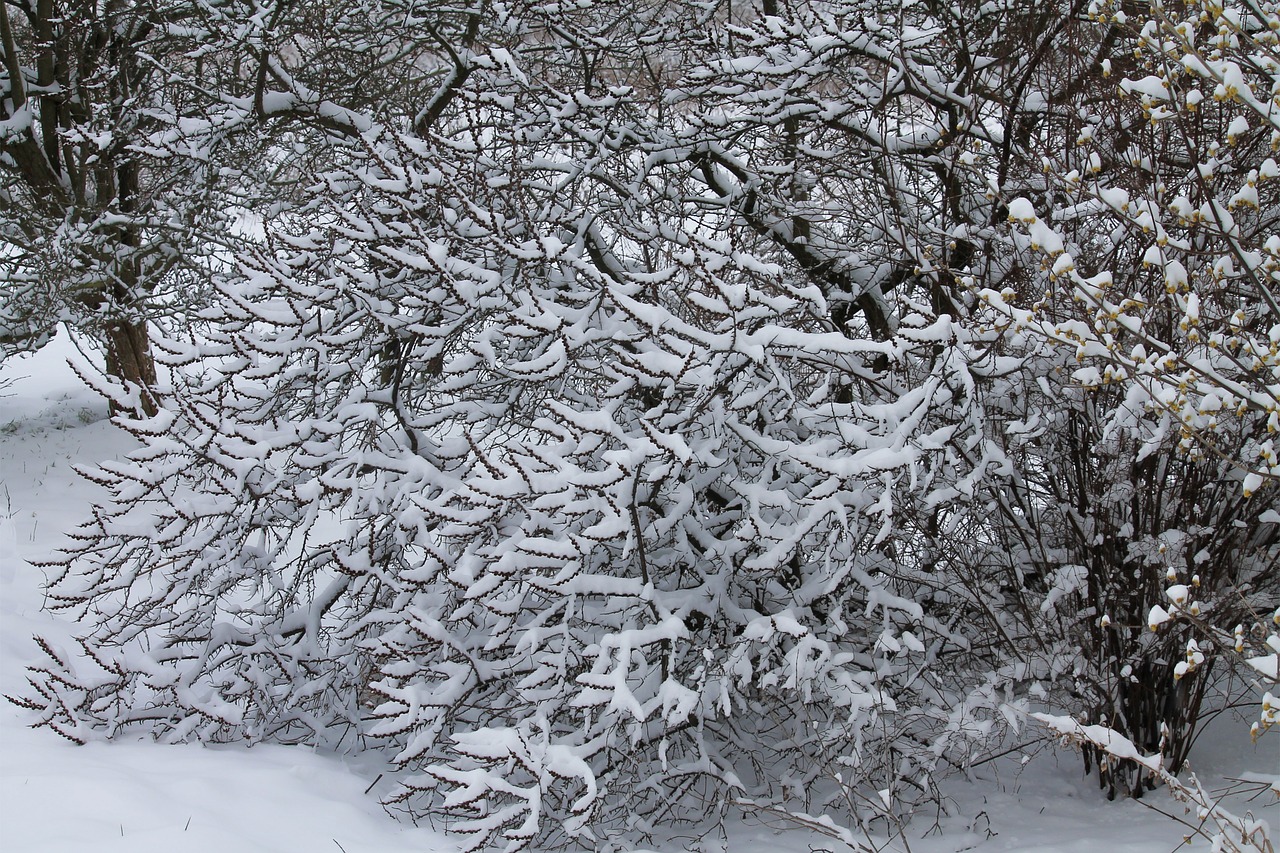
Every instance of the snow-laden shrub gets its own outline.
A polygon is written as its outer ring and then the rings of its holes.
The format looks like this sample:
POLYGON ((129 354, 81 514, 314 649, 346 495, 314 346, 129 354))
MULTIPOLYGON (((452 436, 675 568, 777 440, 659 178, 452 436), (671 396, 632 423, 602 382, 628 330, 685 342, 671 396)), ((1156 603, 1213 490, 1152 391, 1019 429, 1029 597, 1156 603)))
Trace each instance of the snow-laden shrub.
MULTIPOLYGON (((1189 637, 1147 617, 1172 606, 1221 626, 1251 622, 1250 612, 1272 608, 1277 584, 1273 433, 1277 423, 1276 205, 1274 150, 1280 133, 1271 101, 1277 84, 1277 8, 1271 3, 1120 4, 1098 0, 1087 7, 1090 24, 1104 46, 1090 72, 1073 81, 1054 121, 1025 136, 1023 180, 1004 184, 1009 257, 1021 257, 1021 276, 1008 283, 978 282, 994 323, 1041 352, 1056 352, 1061 373, 1078 391, 1046 436, 1055 449, 1041 459, 1046 489, 1036 549, 1088 569, 1087 592, 1074 633, 1083 652, 1078 684, 1087 723, 1113 728, 1146 754, 1160 753, 1175 774, 1187 756, 1209 684, 1212 659, 1174 679, 1189 637)), ((1102 774, 1112 791, 1142 791, 1143 772, 1129 764, 1120 783, 1102 774)))
MULTIPOLYGON (((1270 517, 1237 490, 1227 461, 1181 456, 1174 422, 1112 386, 1092 336, 1123 338, 1119 313, 1081 324, 1058 284, 1091 294, 1087 263, 1130 262, 1135 288, 1162 282, 1127 240, 1110 241, 1109 186, 1078 200, 1084 170, 1042 158, 1067 149, 1134 182, 1143 168, 1088 146, 1128 121, 1102 66, 1119 32, 1078 19, 1074 3, 1015 10, 977 2, 927 10, 848 1, 761 5, 762 16, 702 3, 493 4, 468 11, 373 3, 243 15, 209 7, 210 54, 231 70, 244 50, 258 70, 252 92, 220 98, 218 114, 179 122, 164 151, 207 157, 221 126, 268 119, 290 124, 266 146, 288 191, 252 196, 254 245, 211 262, 208 303, 190 330, 156 330, 158 415, 120 422, 144 444, 130 459, 89 472, 112 492, 60 559, 49 599, 82 619, 82 650, 53 648, 32 677, 38 721, 77 741, 139 728, 166 740, 268 740, 387 751, 400 767, 391 801, 408 811, 450 815, 478 846, 656 831, 739 807, 852 821, 888 816, 933 792, 933 772, 969 761, 974 743, 1018 721, 1010 706, 1028 694, 1125 730, 1141 750, 1170 721, 1188 743, 1198 703, 1161 689, 1171 646, 1145 623, 1170 574, 1203 584, 1206 609, 1269 574, 1275 548, 1249 524, 1270 517), (376 102, 335 103, 364 79, 332 57, 368 56, 376 102)), ((1261 441, 1254 418, 1232 440, 1261 441)))
MULTIPOLYGON (((62 557, 50 601, 81 618, 84 655, 54 648, 32 677, 38 721, 75 740, 141 729, 163 740, 272 741, 387 750, 400 769, 393 804, 447 816, 477 844, 515 849, 538 837, 594 842, 613 832, 648 833, 682 820, 709 821, 736 805, 872 818, 934 794, 933 772, 968 760, 973 743, 999 731, 1014 674, 995 674, 965 598, 946 594, 962 578, 916 564, 907 521, 973 498, 973 481, 1006 462, 987 437, 979 389, 993 372, 980 341, 931 304, 923 283, 900 278, 874 295, 863 275, 902 264, 837 248, 863 214, 815 222, 811 240, 787 232, 769 206, 798 198, 806 208, 830 201, 774 187, 773 125, 727 139, 692 119, 674 128, 645 92, 624 84, 568 90, 576 63, 538 65, 544 47, 566 37, 530 12, 524 21, 486 19, 487 53, 474 46, 452 58, 465 63, 412 132, 343 119, 325 105, 312 108, 343 136, 299 206, 267 217, 262 245, 219 272, 197 331, 157 337, 159 416, 120 422, 144 443, 130 458, 88 473, 113 494, 62 557)), ((584 12, 578 26, 611 26, 584 12)))

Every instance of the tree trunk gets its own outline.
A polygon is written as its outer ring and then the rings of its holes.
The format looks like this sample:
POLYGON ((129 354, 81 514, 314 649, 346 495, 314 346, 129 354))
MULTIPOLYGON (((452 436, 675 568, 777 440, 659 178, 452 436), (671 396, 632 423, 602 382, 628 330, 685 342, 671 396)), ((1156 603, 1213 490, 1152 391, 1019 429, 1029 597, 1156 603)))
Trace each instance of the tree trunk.
POLYGON ((149 337, 145 322, 122 320, 110 322, 105 329, 106 345, 106 374, 119 380, 128 388, 137 388, 139 395, 139 410, 131 412, 113 400, 111 404, 112 415, 123 413, 153 415, 159 410, 154 394, 156 369, 149 342, 149 337))

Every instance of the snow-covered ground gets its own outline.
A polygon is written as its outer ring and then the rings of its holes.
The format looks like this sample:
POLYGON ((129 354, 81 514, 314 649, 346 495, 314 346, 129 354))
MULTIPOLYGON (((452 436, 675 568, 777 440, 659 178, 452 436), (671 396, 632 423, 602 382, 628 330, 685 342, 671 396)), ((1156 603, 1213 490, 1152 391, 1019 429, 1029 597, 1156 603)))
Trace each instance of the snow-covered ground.
MULTIPOLYGON (((312 853, 447 853, 460 845, 443 832, 394 821, 382 811, 370 789, 379 768, 296 748, 261 746, 251 749, 166 746, 134 741, 76 747, 45 730, 27 729, 28 712, 0 701, 0 849, 14 853, 66 853, 124 851, 131 853, 312 853)), ((86 515, 96 488, 76 474, 72 466, 129 452, 130 439, 107 423, 105 404, 84 388, 65 364, 71 348, 61 339, 38 354, 0 365, 0 694, 23 693, 25 666, 36 658, 33 633, 59 643, 70 637, 70 626, 41 611, 42 571, 28 563, 55 548, 60 535, 86 515)), ((1158 792, 1145 803, 1106 801, 1092 782, 1081 778, 1079 759, 1040 742, 1025 751, 1038 753, 1025 763, 1017 752, 975 768, 971 779, 949 782, 947 813, 921 815, 896 839, 857 837, 861 844, 914 853, 991 851, 1167 853, 1178 848, 1187 829, 1155 809, 1182 815, 1181 807, 1158 792)), ((843 842, 779 825, 766 815, 745 815, 730 827, 728 839, 675 837, 652 849, 779 853, 850 850, 843 842)), ((1213 788, 1225 777, 1280 772, 1280 739, 1249 744, 1247 726, 1222 718, 1199 743, 1193 761, 1213 788)), ((1239 811, 1249 808, 1280 831, 1280 805, 1260 802, 1232 804, 1239 811)), ((1208 850, 1208 842, 1197 838, 1188 849, 1208 850)))

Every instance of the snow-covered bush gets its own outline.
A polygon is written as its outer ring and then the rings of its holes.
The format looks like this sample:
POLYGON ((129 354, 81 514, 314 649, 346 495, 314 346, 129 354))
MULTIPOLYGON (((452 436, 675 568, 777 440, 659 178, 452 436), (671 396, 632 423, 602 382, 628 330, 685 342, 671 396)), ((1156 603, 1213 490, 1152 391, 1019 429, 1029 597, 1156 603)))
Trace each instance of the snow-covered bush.
MULTIPOLYGON (((972 743, 997 732, 1011 677, 994 673, 963 600, 945 593, 959 579, 916 563, 908 518, 941 515, 994 465, 977 388, 990 380, 982 347, 908 270, 888 221, 846 205, 873 192, 859 166, 810 151, 827 131, 763 115, 728 116, 715 92, 769 44, 791 51, 805 26, 862 28, 866 10, 853 3, 784 27, 771 17, 754 31, 699 7, 596 4, 575 13, 532 4, 420 21, 438 42, 439 90, 411 123, 354 114, 317 99, 305 103, 335 136, 300 199, 263 211, 263 242, 211 276, 216 293, 191 334, 156 337, 164 409, 154 419, 121 420, 145 445, 129 459, 91 472, 114 496, 75 537, 49 595, 86 625, 82 655, 51 647, 33 681, 40 722, 77 741, 139 728, 165 740, 265 740, 388 750, 402 770, 392 803, 446 815, 477 844, 517 849, 536 837, 592 841, 715 817, 738 802, 863 819, 932 795, 934 770, 968 760, 972 743), (675 96, 655 84, 696 45, 745 54, 696 66, 675 96), (830 167, 820 182, 803 178, 801 159, 830 167), (850 790, 866 792, 880 805, 860 816, 850 790)), ((273 63, 264 105, 290 100, 303 86, 273 63)), ((870 34, 884 63, 910 28, 900 20, 870 34)), ((863 42, 835 42, 807 61, 864 57, 863 42)), ((855 90, 849 109, 872 115, 876 93, 855 90)), ((928 159, 912 150, 902 163, 928 176, 928 159)))
MULTIPOLYGON (((934 794, 933 773, 969 762, 976 745, 1019 719, 1012 706, 1032 694, 1120 729, 1146 752, 1166 724, 1187 739, 1205 681, 1163 689, 1169 642, 1145 628, 1169 573, 1202 583, 1206 613, 1270 571, 1275 549, 1250 524, 1270 517, 1229 478, 1230 462, 1182 456, 1161 412, 1082 375, 1052 329, 1074 316, 1052 288, 1036 309, 1017 308, 1017 290, 1085 280, 1069 266, 1106 258, 1106 210, 1071 207, 1040 159, 1093 126, 1084 106, 1096 96, 1123 116, 1098 68, 1118 38, 1061 6, 886 9, 870 0, 741 6, 694 3, 493 4, 466 11, 370 3, 199 8, 221 52, 254 58, 251 90, 174 124, 165 156, 203 156, 226 128, 278 119, 291 129, 260 138, 280 189, 242 197, 252 237, 217 256, 197 326, 155 328, 157 415, 118 419, 143 449, 89 473, 112 493, 59 559, 49 600, 82 620, 81 650, 44 646, 49 662, 31 673, 36 721, 76 741, 138 729, 164 740, 267 740, 389 752, 398 766, 395 806, 445 815, 479 847, 650 833, 740 807, 859 822, 893 815, 934 794), (1048 205, 1080 229, 1070 234, 1034 213, 1048 205), (367 80, 339 60, 370 57, 367 80)), ((126 391, 103 378, 101 389, 127 411, 126 391)), ((1137 249, 1119 240, 1112 255, 1133 261, 1137 249)))
MULTIPOLYGON (((1058 493, 1068 550, 1089 572, 1084 648, 1090 675, 1107 679, 1094 694, 1089 722, 1114 728, 1145 754, 1160 752, 1174 774, 1186 759, 1212 661, 1188 670, 1184 658, 1188 637, 1147 620, 1171 605, 1165 591, 1176 589, 1180 611, 1219 627, 1251 622, 1250 614, 1273 606, 1276 589, 1276 497, 1265 482, 1272 476, 1271 434, 1276 430, 1276 336, 1280 321, 1274 290, 1275 198, 1269 183, 1278 133, 1271 103, 1278 83, 1274 3, 1093 4, 1088 14, 1107 49, 1097 56, 1091 85, 1081 81, 1080 97, 1059 105, 1055 143, 1025 150, 1026 165, 1042 164, 1041 174, 1019 186, 1004 186, 1013 249, 1022 257, 1023 276, 1011 286, 976 281, 996 325, 1063 359, 1058 369, 1078 391, 1074 419, 1081 429, 1058 493)), ((1131 789, 1143 771, 1129 764, 1131 789)))

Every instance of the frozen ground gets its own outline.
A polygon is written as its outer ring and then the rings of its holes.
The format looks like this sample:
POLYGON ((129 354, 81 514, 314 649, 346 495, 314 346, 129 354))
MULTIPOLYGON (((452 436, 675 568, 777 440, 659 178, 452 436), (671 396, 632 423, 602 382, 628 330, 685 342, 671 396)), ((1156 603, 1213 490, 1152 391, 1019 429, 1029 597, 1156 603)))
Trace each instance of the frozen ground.
MULTIPOLYGON (((11 853, 172 853, 409 853, 445 853, 459 848, 445 833, 392 821, 366 791, 377 769, 300 749, 260 746, 249 750, 118 742, 77 747, 45 731, 25 728, 25 711, 0 701, 0 848, 11 853)), ((41 611, 41 571, 27 563, 55 547, 60 535, 85 515, 95 488, 75 474, 71 465, 127 453, 131 442, 106 421, 105 405, 83 387, 64 363, 70 349, 58 342, 35 356, 0 366, 0 396, 0 694, 22 692, 24 666, 34 659, 33 632, 54 640, 69 637, 69 627, 41 611)), ((1028 853, 1084 853, 1091 850, 1167 853, 1180 847, 1186 829, 1152 807, 1182 815, 1179 806, 1157 792, 1145 806, 1131 801, 1108 803, 1080 773, 1078 759, 1038 743, 1027 749, 1038 753, 1024 765, 1016 753, 976 768, 972 781, 957 780, 949 786, 949 814, 920 816, 896 839, 858 837, 861 844, 914 853, 1024 851, 1028 853)), ((851 847, 836 840, 783 827, 762 815, 746 815, 731 826, 728 838, 671 838, 653 850, 727 850, 736 853, 842 853, 851 847)), ((1215 788, 1224 776, 1280 772, 1280 738, 1252 747, 1245 727, 1224 719, 1200 742, 1194 763, 1215 788)), ((1234 803, 1239 812, 1248 806, 1280 830, 1280 806, 1234 803)), ((1182 850, 1205 851, 1210 845, 1200 838, 1182 850)))

